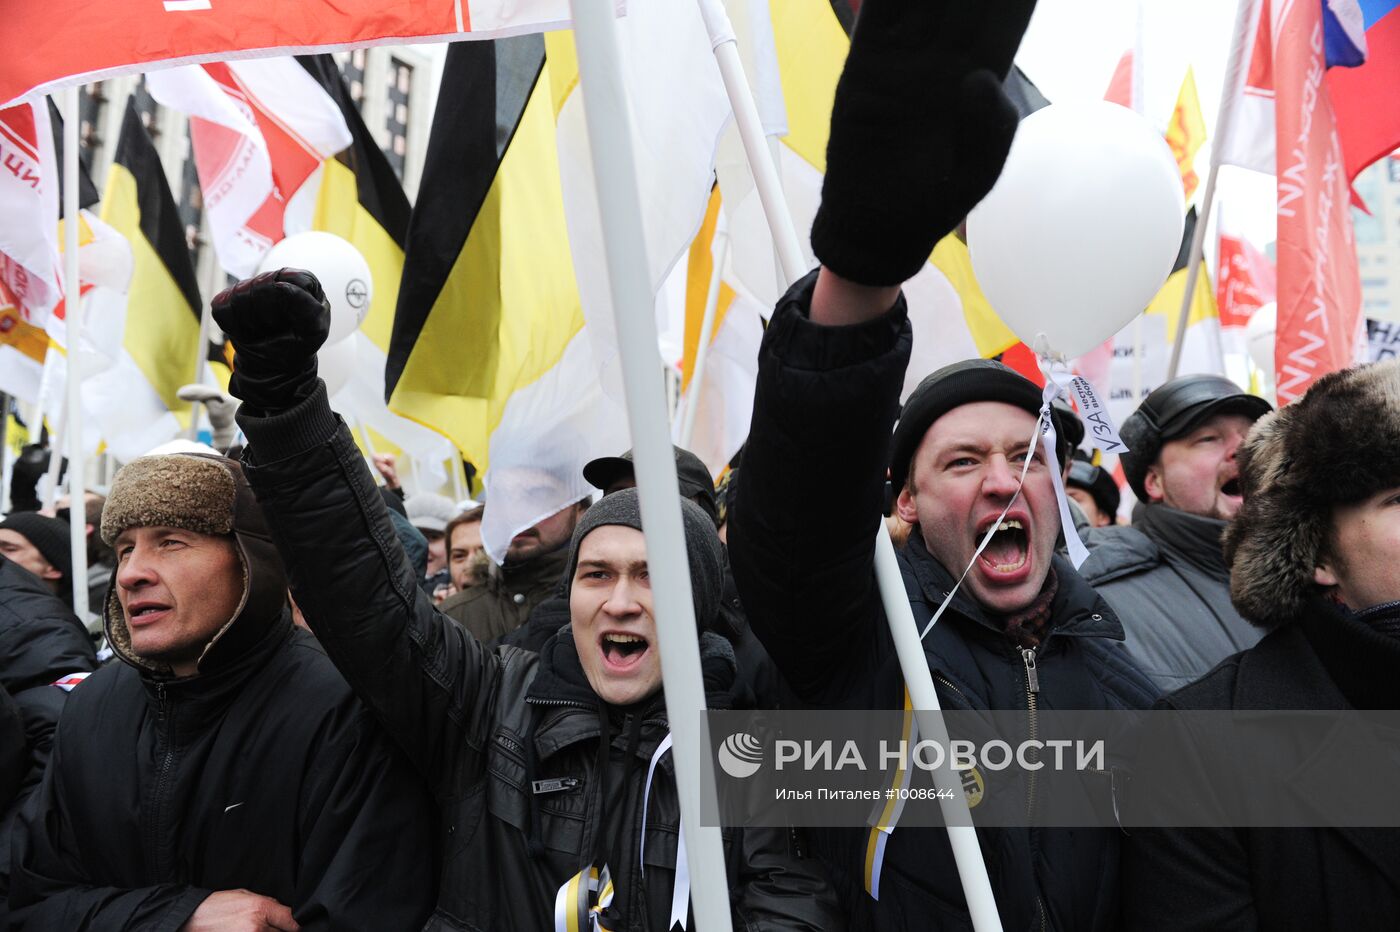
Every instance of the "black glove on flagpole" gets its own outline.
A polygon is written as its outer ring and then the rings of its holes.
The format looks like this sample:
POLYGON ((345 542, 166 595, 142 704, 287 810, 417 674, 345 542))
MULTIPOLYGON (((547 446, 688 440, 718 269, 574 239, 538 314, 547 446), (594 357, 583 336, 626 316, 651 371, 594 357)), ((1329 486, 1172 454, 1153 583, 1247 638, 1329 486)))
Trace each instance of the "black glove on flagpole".
POLYGON ((229 384, 230 393, 242 400, 252 414, 262 415, 289 409, 313 395, 317 384, 317 353, 329 333, 330 307, 314 274, 299 269, 280 269, 241 282, 217 295, 211 305, 213 318, 235 347, 234 371, 229 384))
POLYGON ((824 266, 843 278, 868 286, 893 286, 912 278, 923 266, 939 239, 956 228, 996 182, 1018 125, 1018 111, 1001 88, 1034 7, 1034 0, 864 0, 833 106, 822 200, 810 235, 814 253, 824 266))

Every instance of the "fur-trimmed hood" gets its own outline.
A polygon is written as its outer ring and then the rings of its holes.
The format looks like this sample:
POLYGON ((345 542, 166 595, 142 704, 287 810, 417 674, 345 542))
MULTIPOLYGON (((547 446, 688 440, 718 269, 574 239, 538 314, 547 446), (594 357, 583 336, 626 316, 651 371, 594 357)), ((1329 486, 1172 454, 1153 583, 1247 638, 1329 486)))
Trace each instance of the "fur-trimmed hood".
POLYGON ((1327 544, 1333 508, 1360 501, 1400 482, 1400 359, 1342 370, 1319 379, 1302 399, 1258 420, 1238 454, 1244 505, 1224 536, 1225 556, 1231 567, 1231 597, 1238 611, 1255 624, 1270 625, 1294 619, 1306 600, 1321 591, 1312 578, 1327 544))

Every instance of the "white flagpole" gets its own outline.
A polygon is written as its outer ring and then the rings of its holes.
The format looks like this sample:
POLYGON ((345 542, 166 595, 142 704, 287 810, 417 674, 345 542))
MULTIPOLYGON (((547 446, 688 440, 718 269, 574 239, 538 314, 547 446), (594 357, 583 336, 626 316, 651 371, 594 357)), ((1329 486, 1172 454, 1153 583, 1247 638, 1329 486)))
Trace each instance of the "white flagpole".
POLYGON ((689 451, 703 387, 703 381, 711 343, 721 290, 723 266, 728 256, 730 241, 726 232, 722 230, 716 233, 713 259, 714 265, 708 287, 706 301, 689 391, 686 398, 686 407, 683 415, 679 445, 689 451))
POLYGON ((654 309, 655 297, 649 275, 626 89, 624 83, 612 0, 571 0, 588 138, 601 217, 605 255, 635 457, 635 465, 659 634, 664 691, 670 728, 686 855, 692 878, 692 904, 698 928, 710 932, 732 932, 729 892, 720 828, 701 824, 701 793, 715 794, 711 755, 705 751, 701 718, 706 707, 674 460, 670 438, 654 309))
POLYGON ((83 315, 80 289, 78 247, 79 209, 79 88, 71 87, 63 91, 65 100, 63 186, 64 212, 64 276, 67 348, 67 433, 71 542, 71 576, 74 614, 86 624, 88 609, 85 504, 85 463, 82 438, 81 385, 81 348, 83 336, 83 315))
MULTIPOLYGON (((59 475, 67 445, 66 427, 67 421, 66 394, 65 405, 60 405, 54 417, 54 430, 50 432, 50 461, 45 474, 46 483, 43 492, 43 508, 45 512, 53 513, 59 488, 59 475)), ((38 411, 38 415, 42 420, 43 412, 41 407, 38 411)))
MULTIPOLYGON (((698 0, 733 110, 745 150, 787 283, 795 282, 808 271, 794 223, 784 201, 774 161, 762 129, 752 92, 745 76, 731 24, 719 0, 698 0)), ((885 612, 922 735, 930 740, 947 742, 947 734, 933 681, 885 522, 880 520, 877 534, 875 569, 885 612)), ((968 824, 969 811, 961 781, 946 767, 934 774, 936 787, 952 792, 953 799, 940 798, 948 835, 975 932, 1000 932, 1002 927, 975 828, 968 824)))
POLYGON ((1239 0, 1232 44, 1227 64, 1210 163, 1210 168, 1189 251, 1186 286, 1182 299, 1167 379, 1175 378, 1179 369, 1190 311, 1203 254, 1204 240, 1213 202, 1223 147, 1229 138, 1236 101, 1245 77, 1246 54, 1253 31, 1250 27, 1257 22, 1258 0, 1239 0))

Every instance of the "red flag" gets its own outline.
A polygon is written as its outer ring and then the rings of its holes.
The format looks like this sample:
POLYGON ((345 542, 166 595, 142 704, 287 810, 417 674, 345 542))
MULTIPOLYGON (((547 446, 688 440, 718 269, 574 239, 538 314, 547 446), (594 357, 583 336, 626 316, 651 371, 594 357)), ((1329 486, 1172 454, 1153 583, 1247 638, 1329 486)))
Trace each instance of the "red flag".
POLYGON ((1277 131, 1278 251, 1278 320, 1275 351, 1278 400, 1282 405, 1301 396, 1316 378, 1354 363, 1361 309, 1360 284, 1350 212, 1350 188, 1325 76, 1325 47, 1321 5, 1313 1, 1280 4, 1272 18, 1277 131))
POLYGON ((64 86, 149 70, 153 63, 194 63, 273 54, 290 54, 366 45, 481 38, 558 28, 569 23, 569 0, 533 0, 528 4, 505 0, 418 0, 386 3, 379 0, 89 0, 18 0, 5 4, 0 29, 0 108, 35 91, 45 92, 64 86))
POLYGON ((1244 328, 1256 309, 1276 299, 1276 275, 1272 263, 1254 245, 1244 238, 1221 231, 1218 260, 1217 304, 1222 328, 1244 328))

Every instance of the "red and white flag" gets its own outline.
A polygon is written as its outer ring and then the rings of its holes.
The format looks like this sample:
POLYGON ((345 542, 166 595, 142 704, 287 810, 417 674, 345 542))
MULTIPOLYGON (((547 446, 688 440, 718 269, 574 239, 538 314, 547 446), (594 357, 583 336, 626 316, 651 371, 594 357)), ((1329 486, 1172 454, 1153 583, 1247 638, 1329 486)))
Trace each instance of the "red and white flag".
MULTIPOLYGON (((1325 76, 1326 52, 1321 4, 1312 0, 1284 0, 1273 5, 1272 17, 1260 21, 1271 22, 1276 102, 1276 131, 1278 214, 1277 322, 1275 360, 1278 400, 1281 405, 1300 397, 1317 377, 1355 363, 1361 334, 1361 293, 1350 208, 1351 191, 1325 76)), ((1270 0, 1264 0, 1263 12, 1270 12, 1270 0)))
POLYGON ((338 107, 319 83, 292 58, 274 58, 188 66, 149 74, 146 85, 157 102, 189 114, 194 158, 221 267, 234 277, 245 278, 255 273, 260 259, 285 235, 310 230, 324 161, 349 146, 353 138, 338 107))
POLYGON ((38 105, 22 104, 0 110, 0 282, 17 302, 26 321, 42 327, 53 305, 59 300, 61 284, 57 240, 58 202, 58 179, 53 140, 47 107, 41 101, 38 105))
MULTIPOLYGON (((1236 33, 1225 80, 1229 93, 1218 122, 1220 128, 1213 158, 1216 163, 1234 165, 1268 174, 1275 173, 1275 87, 1273 33, 1270 11, 1270 0, 1248 0, 1247 6, 1241 7, 1237 25, 1242 26, 1236 33)), ((1304 0, 1308 5, 1317 6, 1316 0, 1304 0)))
POLYGON ((1226 228, 1224 210, 1217 210, 1217 223, 1219 234, 1217 269, 1217 304, 1222 330, 1243 329, 1251 317, 1261 306, 1276 300, 1276 272, 1272 262, 1245 237, 1226 228))
POLYGON ((106 0, 17 0, 6 4, 0 34, 0 106, 6 106, 36 91, 45 93, 62 87, 151 70, 153 64, 186 64, 244 58, 331 51, 350 47, 491 38, 567 27, 570 19, 569 0, 415 0, 406 3, 377 0, 106 0))

